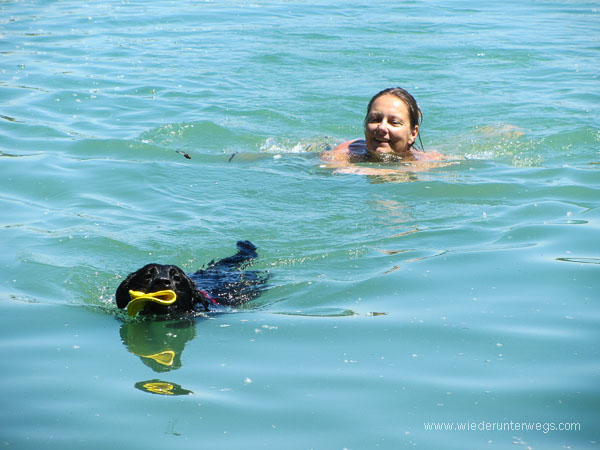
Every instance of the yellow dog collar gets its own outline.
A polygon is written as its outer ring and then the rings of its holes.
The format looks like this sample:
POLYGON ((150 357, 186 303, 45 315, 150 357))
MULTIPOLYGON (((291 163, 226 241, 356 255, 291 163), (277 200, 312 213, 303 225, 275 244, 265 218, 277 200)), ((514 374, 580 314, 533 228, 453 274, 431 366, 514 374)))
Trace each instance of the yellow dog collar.
POLYGON ((152 302, 163 305, 171 305, 177 300, 176 293, 172 290, 164 290, 150 293, 146 293, 139 291, 130 290, 129 293, 130 297, 130 301, 127 306, 127 312, 130 317, 136 316, 138 312, 142 310, 147 303, 152 302))

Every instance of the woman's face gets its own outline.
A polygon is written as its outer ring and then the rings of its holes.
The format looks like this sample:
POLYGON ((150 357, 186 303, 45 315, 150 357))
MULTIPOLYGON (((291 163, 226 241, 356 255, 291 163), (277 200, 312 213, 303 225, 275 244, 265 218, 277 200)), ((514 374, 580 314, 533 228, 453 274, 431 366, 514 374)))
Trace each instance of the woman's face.
POLYGON ((373 103, 365 121, 365 138, 367 147, 370 153, 393 153, 401 155, 408 153, 418 134, 418 125, 412 128, 410 122, 408 109, 405 103, 395 95, 385 94, 376 99, 373 103))

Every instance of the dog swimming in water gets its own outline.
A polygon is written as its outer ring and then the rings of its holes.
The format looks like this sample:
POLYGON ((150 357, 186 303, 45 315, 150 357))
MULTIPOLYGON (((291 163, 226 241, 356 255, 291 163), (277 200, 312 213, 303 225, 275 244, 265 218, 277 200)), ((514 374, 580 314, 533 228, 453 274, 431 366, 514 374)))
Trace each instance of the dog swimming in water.
POLYGON ((188 276, 182 269, 174 265, 149 264, 130 274, 126 278, 117 288, 115 296, 116 303, 119 308, 127 308, 128 315, 133 317, 137 315, 178 316, 196 312, 222 311, 229 307, 239 306, 259 296, 266 287, 268 276, 267 272, 243 270, 258 256, 255 245, 248 241, 237 241, 237 254, 217 261, 212 261, 205 267, 188 276))

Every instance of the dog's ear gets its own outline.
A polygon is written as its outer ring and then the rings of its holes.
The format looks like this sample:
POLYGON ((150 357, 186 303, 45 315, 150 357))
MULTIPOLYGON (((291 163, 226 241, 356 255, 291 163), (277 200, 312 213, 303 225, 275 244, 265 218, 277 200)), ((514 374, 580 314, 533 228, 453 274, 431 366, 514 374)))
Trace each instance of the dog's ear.
POLYGON ((203 306, 205 311, 210 311, 208 301, 205 296, 192 279, 186 276, 187 281, 191 290, 193 293, 193 302, 192 309, 200 302, 203 306))
POLYGON ((202 292, 196 288, 195 291, 195 302, 197 303, 201 303, 204 307, 205 311, 210 311, 209 306, 209 304, 205 296, 202 292))
POLYGON ((141 269, 128 275, 127 277, 118 287, 115 294, 115 300, 118 308, 125 308, 130 300, 129 290, 130 290, 129 286, 133 278, 139 273, 141 269))
POLYGON ((195 282, 190 278, 180 269, 182 280, 185 280, 186 286, 186 291, 191 294, 192 305, 186 305, 186 309, 190 310, 194 309, 196 304, 201 303, 204 307, 205 311, 209 311, 209 307, 208 302, 205 297, 200 291, 197 286, 195 282))

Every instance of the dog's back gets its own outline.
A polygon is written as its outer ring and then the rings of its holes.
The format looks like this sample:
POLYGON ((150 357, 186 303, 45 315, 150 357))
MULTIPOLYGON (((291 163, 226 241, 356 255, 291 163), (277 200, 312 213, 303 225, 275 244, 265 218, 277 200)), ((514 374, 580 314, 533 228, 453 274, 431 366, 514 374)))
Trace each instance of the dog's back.
POLYGON ((237 241, 238 253, 218 261, 209 263, 207 267, 194 273, 190 277, 200 289, 206 291, 220 304, 226 306, 238 306, 254 299, 260 295, 266 288, 269 276, 267 272, 243 270, 257 258, 256 246, 249 241, 237 241))

